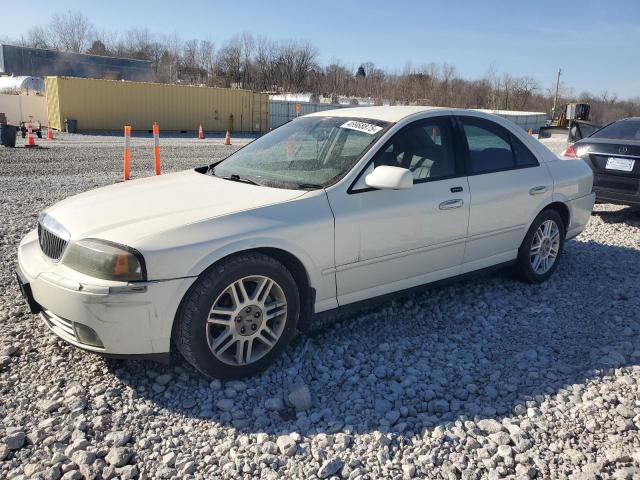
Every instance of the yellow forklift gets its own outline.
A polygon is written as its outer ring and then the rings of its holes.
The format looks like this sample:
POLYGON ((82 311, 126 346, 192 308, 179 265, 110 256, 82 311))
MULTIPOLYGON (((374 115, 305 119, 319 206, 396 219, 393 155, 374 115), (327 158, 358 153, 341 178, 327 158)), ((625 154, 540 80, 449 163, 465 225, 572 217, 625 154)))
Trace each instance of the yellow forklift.
POLYGON ((551 138, 553 136, 562 135, 567 136, 567 142, 571 144, 590 135, 602 127, 600 125, 590 121, 590 105, 585 103, 566 103, 558 112, 554 112, 553 118, 549 121, 547 125, 540 128, 538 135, 539 139, 551 138))

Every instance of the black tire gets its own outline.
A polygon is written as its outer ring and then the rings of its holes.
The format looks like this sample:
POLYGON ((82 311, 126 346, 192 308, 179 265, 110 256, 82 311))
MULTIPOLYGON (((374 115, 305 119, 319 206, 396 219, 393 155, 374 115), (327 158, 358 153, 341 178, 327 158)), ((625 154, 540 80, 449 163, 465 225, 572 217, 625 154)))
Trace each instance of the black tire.
POLYGON ((279 355, 290 342, 295 333, 300 313, 300 296, 298 287, 293 277, 286 267, 272 257, 256 252, 235 255, 216 264, 203 272, 184 297, 176 317, 176 327, 174 331, 175 344, 187 361, 207 376, 222 379, 242 378, 256 374, 266 369, 279 355), (260 275, 274 280, 283 291, 286 302, 286 320, 281 335, 268 352, 254 362, 243 365, 231 365, 218 359, 210 349, 207 337, 207 320, 214 302, 234 281, 253 275, 260 275))
POLYGON ((566 232, 566 227, 562 218, 556 210, 550 209, 542 211, 534 220, 519 249, 516 267, 516 272, 520 279, 531 284, 541 283, 547 280, 554 273, 560 262, 561 256, 563 249, 566 232), (559 250, 554 262, 546 272, 540 274, 535 271, 531 263, 531 254, 530 254, 535 233, 542 224, 548 220, 552 221, 557 225, 559 232, 559 250))

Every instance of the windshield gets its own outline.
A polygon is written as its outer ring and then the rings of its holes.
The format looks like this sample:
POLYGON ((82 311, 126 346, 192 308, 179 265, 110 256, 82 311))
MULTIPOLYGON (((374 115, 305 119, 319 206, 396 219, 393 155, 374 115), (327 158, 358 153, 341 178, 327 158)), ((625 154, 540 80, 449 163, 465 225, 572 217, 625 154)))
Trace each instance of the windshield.
POLYGON ((624 120, 622 121, 618 121, 604 127, 591 136, 595 138, 603 138, 623 140, 640 140, 640 120, 624 120))
POLYGON ((341 117, 303 117, 292 121, 257 139, 215 166, 213 175, 234 180, 243 180, 263 185, 283 188, 302 189, 322 188, 331 184, 348 172, 366 150, 378 139, 389 124, 382 121, 341 117))

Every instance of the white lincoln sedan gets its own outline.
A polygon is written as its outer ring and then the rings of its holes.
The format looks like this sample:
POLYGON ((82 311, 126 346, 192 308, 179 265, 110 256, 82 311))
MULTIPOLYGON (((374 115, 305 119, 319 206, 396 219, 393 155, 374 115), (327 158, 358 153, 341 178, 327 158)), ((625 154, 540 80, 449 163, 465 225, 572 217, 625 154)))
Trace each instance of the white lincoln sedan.
POLYGON ((583 161, 559 158, 510 121, 477 111, 416 107, 362 107, 316 113, 295 120, 259 138, 218 163, 188 171, 116 184, 77 195, 50 207, 40 215, 37 227, 19 244, 17 277, 29 306, 57 336, 83 349, 116 356, 167 356, 173 344, 191 364, 206 375, 222 378, 241 377, 257 373, 273 362, 297 331, 304 332, 321 316, 332 316, 341 308, 478 271, 512 265, 524 281, 535 283, 548 279, 559 265, 564 242, 578 235, 587 225, 594 202, 591 170, 583 161))

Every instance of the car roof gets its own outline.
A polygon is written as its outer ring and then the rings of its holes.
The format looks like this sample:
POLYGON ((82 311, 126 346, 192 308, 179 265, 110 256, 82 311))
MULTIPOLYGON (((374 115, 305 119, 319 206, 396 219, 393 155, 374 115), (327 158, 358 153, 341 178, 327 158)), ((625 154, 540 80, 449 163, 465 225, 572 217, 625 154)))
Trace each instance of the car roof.
POLYGON ((538 115, 545 115, 540 112, 517 112, 496 110, 476 109, 467 109, 448 107, 424 106, 368 106, 364 107, 350 107, 320 111, 308 114, 304 117, 345 117, 369 119, 395 123, 403 119, 416 114, 434 111, 447 111, 453 114, 467 113, 493 120, 500 118, 501 114, 538 115))
POLYGON ((305 115, 307 117, 324 117, 322 116, 364 118, 389 122, 397 122, 408 116, 419 113, 437 110, 452 110, 445 107, 421 106, 369 106, 367 107, 352 107, 321 111, 305 115))

